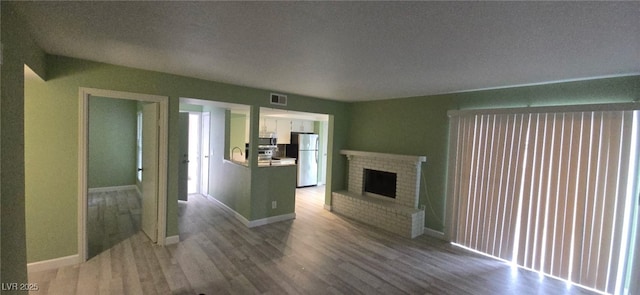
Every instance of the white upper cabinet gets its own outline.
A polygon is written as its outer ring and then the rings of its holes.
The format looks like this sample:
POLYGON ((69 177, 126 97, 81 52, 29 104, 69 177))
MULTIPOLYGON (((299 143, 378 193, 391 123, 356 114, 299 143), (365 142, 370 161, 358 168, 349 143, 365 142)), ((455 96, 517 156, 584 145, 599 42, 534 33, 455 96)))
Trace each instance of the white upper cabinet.
POLYGON ((314 130, 314 121, 304 120, 292 120, 291 129, 292 132, 313 132, 314 130))
POLYGON ((291 144, 291 132, 305 132, 309 133, 314 132, 314 121, 307 120, 279 118, 277 120, 276 118, 262 117, 260 120, 260 127, 259 132, 262 134, 267 133, 271 133, 275 132, 277 135, 277 144, 291 144))
POLYGON ((260 127, 259 132, 262 134, 269 133, 273 133, 277 132, 276 119, 270 118, 261 118, 260 121, 260 127))
POLYGON ((280 144, 290 144, 291 142, 291 120, 287 119, 277 119, 276 121, 277 143, 280 144))

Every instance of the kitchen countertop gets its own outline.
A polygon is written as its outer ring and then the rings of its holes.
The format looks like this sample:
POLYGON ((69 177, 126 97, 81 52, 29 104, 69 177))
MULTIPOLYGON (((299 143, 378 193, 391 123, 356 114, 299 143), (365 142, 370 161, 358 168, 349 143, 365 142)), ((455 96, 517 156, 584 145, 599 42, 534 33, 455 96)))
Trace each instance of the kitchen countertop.
POLYGON ((295 159, 293 158, 274 158, 274 159, 267 161, 258 161, 258 166, 261 167, 285 166, 295 166, 295 159))
MULTIPOLYGON (((270 167, 291 166, 295 166, 295 158, 278 158, 274 159, 265 161, 258 161, 258 167, 270 167)), ((244 160, 245 161, 233 160, 226 160, 229 162, 243 166, 247 167, 249 166, 248 161, 244 160)))

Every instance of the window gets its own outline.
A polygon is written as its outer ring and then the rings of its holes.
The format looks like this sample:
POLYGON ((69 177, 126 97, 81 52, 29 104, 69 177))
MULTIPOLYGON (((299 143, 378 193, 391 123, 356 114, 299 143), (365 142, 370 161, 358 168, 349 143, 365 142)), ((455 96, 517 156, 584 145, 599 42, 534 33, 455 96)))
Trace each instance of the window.
POLYGON ((612 293, 620 290, 630 255, 629 251, 632 209, 631 203, 637 194, 637 180, 638 111, 620 110, 605 110, 565 111, 548 108, 530 111, 462 112, 451 113, 450 154, 451 159, 449 195, 452 217, 449 227, 451 242, 513 262, 517 265, 605 292, 612 293))

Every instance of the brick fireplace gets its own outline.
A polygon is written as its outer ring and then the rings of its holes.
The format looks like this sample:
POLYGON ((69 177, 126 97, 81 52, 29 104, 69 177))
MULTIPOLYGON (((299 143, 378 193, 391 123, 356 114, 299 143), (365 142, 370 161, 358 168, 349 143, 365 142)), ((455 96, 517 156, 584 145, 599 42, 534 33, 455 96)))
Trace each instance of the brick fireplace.
POLYGON ((422 162, 426 161, 426 156, 415 156, 347 150, 342 150, 341 153, 349 159, 348 190, 332 192, 332 203, 331 210, 337 213, 395 233, 403 236, 413 238, 422 234, 424 229, 424 209, 418 207, 422 162), (395 177, 395 196, 384 196, 374 193, 366 192, 364 187, 366 170, 370 170, 382 172, 381 174, 395 177))

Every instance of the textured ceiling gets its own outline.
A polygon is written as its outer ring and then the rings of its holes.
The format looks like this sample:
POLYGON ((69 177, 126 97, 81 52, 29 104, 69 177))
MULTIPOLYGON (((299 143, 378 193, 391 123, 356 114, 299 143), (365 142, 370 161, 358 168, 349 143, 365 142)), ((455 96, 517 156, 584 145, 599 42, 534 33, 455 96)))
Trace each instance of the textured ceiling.
POLYGON ((372 100, 591 78, 640 74, 640 2, 312 2, 17 2, 12 4, 27 21, 38 44, 48 53, 278 91, 346 101, 372 100))

